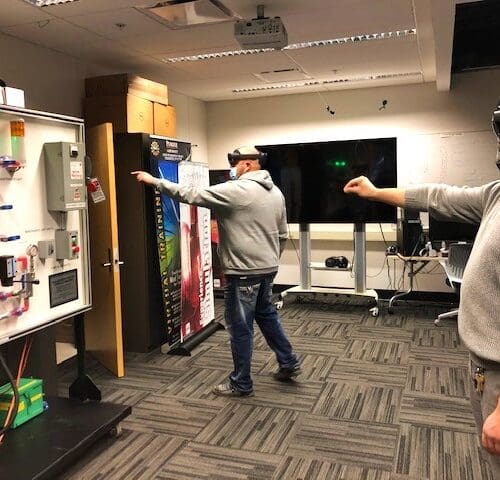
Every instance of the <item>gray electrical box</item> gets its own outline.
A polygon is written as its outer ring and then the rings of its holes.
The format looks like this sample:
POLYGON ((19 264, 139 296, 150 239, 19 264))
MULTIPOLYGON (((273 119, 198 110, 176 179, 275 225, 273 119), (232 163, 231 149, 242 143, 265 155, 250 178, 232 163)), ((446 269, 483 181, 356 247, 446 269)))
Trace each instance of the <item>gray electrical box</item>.
POLYGON ((43 260, 56 257, 55 256, 55 252, 56 248, 54 240, 44 240, 38 242, 38 257, 43 260))
POLYGON ((55 255, 57 260, 71 259, 75 259, 79 258, 80 247, 79 242, 78 233, 77 231, 55 230, 55 255))
POLYGON ((56 142, 56 143, 44 143, 46 184, 47 196, 47 207, 49 211, 60 211, 64 212, 74 210, 85 209, 87 205, 85 175, 85 151, 83 143, 56 142))

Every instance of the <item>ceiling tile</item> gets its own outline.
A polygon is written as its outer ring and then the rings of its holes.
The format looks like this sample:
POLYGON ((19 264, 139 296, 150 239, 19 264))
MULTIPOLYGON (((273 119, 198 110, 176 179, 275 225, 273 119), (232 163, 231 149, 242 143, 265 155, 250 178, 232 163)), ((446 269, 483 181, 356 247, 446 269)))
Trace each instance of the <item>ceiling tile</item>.
POLYGON ((114 11, 118 9, 142 5, 146 5, 149 6, 159 2, 152 0, 81 0, 59 5, 44 7, 43 10, 52 15, 62 18, 67 18, 72 16, 92 14, 95 13, 109 11, 114 11))
MULTIPOLYGON (((295 68, 296 65, 282 52, 277 51, 245 56, 238 56, 207 61, 185 62, 181 62, 173 64, 176 68, 185 72, 193 73, 202 78, 225 78, 243 75, 248 75, 249 77, 254 73, 283 69, 295 68)), ((164 58, 160 54, 157 58, 164 58)))
POLYGON ((36 7, 21 0, 1 0, 0 15, 0 27, 16 25, 51 19, 53 17, 42 9, 36 7))
POLYGON ((164 32, 169 31, 166 26, 144 15, 132 8, 125 8, 109 11, 86 15, 73 16, 67 19, 68 22, 109 39, 121 39, 131 37, 131 44, 133 44, 136 38, 145 34, 152 35, 164 32))
POLYGON ((151 34, 145 31, 143 35, 132 36, 134 37, 119 38, 121 44, 125 45, 147 54, 173 54, 177 55, 187 51, 198 50, 208 51, 215 50, 217 51, 228 46, 232 49, 239 48, 234 38, 232 24, 217 24, 215 25, 198 26, 183 30, 171 30, 165 26, 163 32, 151 34))
POLYGON ((377 73, 421 71, 418 47, 416 37, 401 37, 340 45, 287 51, 287 54, 297 62, 305 71, 314 76, 334 73, 340 77, 370 73, 377 73))
POLYGON ((49 48, 64 52, 73 52, 73 49, 84 43, 90 43, 96 40, 95 36, 87 31, 69 24, 63 20, 57 19, 52 19, 39 22, 2 28, 3 32, 24 40, 49 48))

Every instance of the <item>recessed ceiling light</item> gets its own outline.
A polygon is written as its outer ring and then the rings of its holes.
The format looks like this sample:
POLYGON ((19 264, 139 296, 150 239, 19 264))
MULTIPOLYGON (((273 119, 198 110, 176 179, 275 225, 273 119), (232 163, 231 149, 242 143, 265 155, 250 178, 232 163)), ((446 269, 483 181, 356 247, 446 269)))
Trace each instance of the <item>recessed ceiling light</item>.
POLYGON ((187 62, 203 60, 208 60, 220 58, 232 57, 250 55, 258 53, 272 52, 276 50, 269 48, 267 49, 257 49, 239 50, 210 53, 190 56, 186 56, 169 58, 164 59, 163 61, 168 63, 187 62))
MULTIPOLYGON (((345 44, 378 40, 416 35, 416 29, 407 29, 387 32, 366 34, 331 39, 321 40, 291 44, 283 48, 283 50, 293 50, 345 44)), ((277 51, 269 47, 265 49, 255 49, 228 51, 210 53, 188 56, 166 58, 162 61, 169 63, 190 62, 245 55, 249 55, 277 51)))
POLYGON ((38 7, 45 7, 54 5, 58 5, 71 2, 78 1, 80 0, 23 0, 26 2, 38 7))
POLYGON ((404 73, 382 74, 371 75, 325 80, 312 80, 295 83, 279 83, 254 87, 233 89, 232 93, 243 93, 273 90, 291 88, 296 88, 318 86, 323 86, 333 84, 341 84, 376 80, 401 78, 417 76, 422 76, 421 72, 406 72, 404 73))

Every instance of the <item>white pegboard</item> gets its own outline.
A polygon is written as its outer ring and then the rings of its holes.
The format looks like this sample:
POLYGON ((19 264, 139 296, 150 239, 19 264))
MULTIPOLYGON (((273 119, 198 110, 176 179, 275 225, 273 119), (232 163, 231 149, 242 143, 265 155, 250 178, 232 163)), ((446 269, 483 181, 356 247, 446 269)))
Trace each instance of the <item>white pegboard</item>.
MULTIPOLYGON (((10 121, 16 118, 24 118, 25 124, 26 165, 15 173, 10 173, 0 166, 0 205, 13 205, 12 209, 0 211, 0 236, 20 235, 20 240, 0 242, 0 255, 26 256, 28 247, 42 240, 54 240, 55 230, 64 227, 68 230, 77 230, 79 239, 79 258, 70 260, 42 259, 34 257, 35 278, 41 283, 33 285, 33 296, 29 298, 29 309, 19 316, 2 317, 11 312, 15 311, 21 301, 20 297, 12 297, 5 300, 0 299, 0 345, 15 337, 44 327, 54 322, 86 310, 90 307, 90 296, 88 232, 88 221, 87 210, 77 210, 64 213, 47 211, 43 145, 49 142, 83 142, 83 121, 79 119, 32 111, 0 107, 0 155, 11 155, 10 134, 10 121), (78 292, 76 299, 51 307, 49 287, 49 277, 55 274, 76 270, 78 292)), ((0 285, 0 294, 18 291, 23 286, 19 283, 15 283, 12 287, 0 285)), ((16 280, 21 280, 20 275, 16 275, 16 280)))

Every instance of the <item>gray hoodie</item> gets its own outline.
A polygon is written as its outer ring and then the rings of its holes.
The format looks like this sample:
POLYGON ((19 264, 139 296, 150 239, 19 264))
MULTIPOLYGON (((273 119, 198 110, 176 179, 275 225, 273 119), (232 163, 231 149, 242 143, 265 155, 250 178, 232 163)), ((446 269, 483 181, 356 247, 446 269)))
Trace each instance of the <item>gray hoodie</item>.
POLYGON ((274 184, 269 173, 263 169, 246 173, 237 180, 203 188, 188 185, 184 186, 164 180, 157 180, 155 186, 161 192, 172 198, 181 202, 209 208, 215 212, 218 223, 220 242, 218 252, 225 274, 242 275, 251 275, 272 273, 278 270, 279 259, 287 240, 287 230, 285 200, 280 190, 274 184))
POLYGON ((467 348, 480 358, 500 363, 500 181, 496 181, 483 186, 471 188, 431 184, 406 189, 405 207, 429 211, 430 215, 445 220, 451 220, 481 224, 464 273, 460 293, 458 324, 459 333, 467 348))

